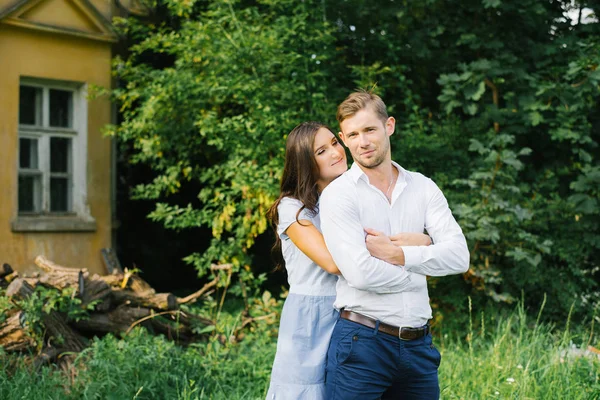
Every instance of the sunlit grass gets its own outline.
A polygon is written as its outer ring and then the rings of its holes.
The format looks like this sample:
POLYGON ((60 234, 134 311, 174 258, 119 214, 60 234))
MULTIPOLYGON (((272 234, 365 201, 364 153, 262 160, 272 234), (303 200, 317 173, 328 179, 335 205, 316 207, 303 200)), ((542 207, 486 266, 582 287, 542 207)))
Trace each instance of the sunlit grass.
POLYGON ((600 360, 596 354, 586 351, 594 337, 592 322, 588 330, 580 329, 576 332, 570 331, 568 319, 562 330, 539 322, 540 313, 536 321, 528 316, 520 304, 513 313, 508 316, 497 319, 494 326, 485 328, 486 317, 483 313, 479 316, 478 330, 474 332, 472 327, 466 332, 451 332, 442 334, 439 343, 443 357, 440 371, 441 399, 600 399, 600 360))

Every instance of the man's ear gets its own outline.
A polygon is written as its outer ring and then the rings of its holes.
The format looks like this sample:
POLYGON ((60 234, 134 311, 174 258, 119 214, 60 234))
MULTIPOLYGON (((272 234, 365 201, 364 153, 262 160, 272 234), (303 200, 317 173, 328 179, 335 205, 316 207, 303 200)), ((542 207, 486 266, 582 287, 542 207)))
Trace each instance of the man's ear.
POLYGON ((338 133, 339 137, 342 141, 346 147, 348 147, 346 143, 346 138, 343 133, 344 132, 339 131, 338 133))
POLYGON ((393 117, 389 117, 386 121, 385 126, 387 135, 390 136, 394 133, 395 129, 395 118, 393 117))

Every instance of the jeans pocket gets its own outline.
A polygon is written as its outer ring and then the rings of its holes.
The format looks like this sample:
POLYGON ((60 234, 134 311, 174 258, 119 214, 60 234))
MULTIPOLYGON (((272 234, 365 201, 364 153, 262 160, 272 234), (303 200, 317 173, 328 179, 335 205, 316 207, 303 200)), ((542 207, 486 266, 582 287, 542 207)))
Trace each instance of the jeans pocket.
POLYGON ((339 341, 336 350, 336 361, 338 365, 340 365, 347 361, 351 356, 355 341, 359 339, 356 333, 347 334, 343 339, 339 341))
POLYGON ((423 345, 423 350, 427 359, 434 363, 435 366, 439 368, 441 360, 441 354, 434 344, 433 344, 431 335, 427 335, 423 340, 422 347, 423 345))
POLYGON ((427 346, 433 361, 438 368, 439 368, 441 361, 441 354, 437 348, 433 343, 431 339, 432 338, 429 338, 427 346))
POLYGON ((438 368, 439 368, 441 361, 441 354, 437 348, 433 344, 431 345, 433 349, 436 353, 436 364, 438 368))

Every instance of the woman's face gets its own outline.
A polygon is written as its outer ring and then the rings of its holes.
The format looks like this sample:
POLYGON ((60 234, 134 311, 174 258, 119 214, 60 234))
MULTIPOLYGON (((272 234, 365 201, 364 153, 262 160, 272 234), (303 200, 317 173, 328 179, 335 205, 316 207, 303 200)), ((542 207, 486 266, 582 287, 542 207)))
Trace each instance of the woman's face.
POLYGON ((328 184, 347 170, 347 166, 346 155, 343 147, 336 137, 327 128, 320 128, 315 137, 313 149, 316 162, 319 169, 319 178, 317 182, 320 191, 322 191, 328 184))

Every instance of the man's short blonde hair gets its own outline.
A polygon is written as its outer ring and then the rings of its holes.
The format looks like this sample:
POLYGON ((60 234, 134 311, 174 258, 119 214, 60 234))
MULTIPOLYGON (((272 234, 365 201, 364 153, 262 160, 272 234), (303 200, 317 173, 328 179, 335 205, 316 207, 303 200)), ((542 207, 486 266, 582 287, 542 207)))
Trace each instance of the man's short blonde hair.
POLYGON ((336 116, 338 123, 342 123, 346 119, 354 115, 361 110, 371 106, 378 116, 383 122, 387 121, 388 117, 386 106, 382 99, 377 95, 369 91, 364 90, 360 90, 350 94, 338 107, 336 116))

